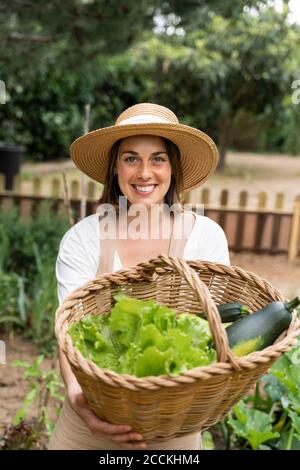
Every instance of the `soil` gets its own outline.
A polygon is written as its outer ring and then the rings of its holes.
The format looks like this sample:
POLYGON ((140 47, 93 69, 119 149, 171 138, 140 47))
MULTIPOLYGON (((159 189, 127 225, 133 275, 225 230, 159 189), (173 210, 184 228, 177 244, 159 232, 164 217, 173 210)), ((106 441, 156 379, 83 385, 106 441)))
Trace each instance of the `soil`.
POLYGON ((300 258, 293 262, 289 262, 286 255, 277 255, 273 256, 250 253, 230 253, 231 266, 236 265, 248 271, 254 272, 256 274, 260 277, 270 281, 272 285, 281 291, 285 297, 290 298, 297 295, 300 295, 300 258))

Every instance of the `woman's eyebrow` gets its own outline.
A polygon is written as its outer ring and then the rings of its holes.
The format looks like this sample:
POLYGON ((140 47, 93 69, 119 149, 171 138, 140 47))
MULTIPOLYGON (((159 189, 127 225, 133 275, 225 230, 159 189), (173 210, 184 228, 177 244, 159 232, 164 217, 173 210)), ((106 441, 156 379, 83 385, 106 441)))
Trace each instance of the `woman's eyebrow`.
MULTIPOLYGON (((125 153, 130 153, 134 155, 139 155, 139 153, 131 150, 125 150, 127 151, 123 151, 121 155, 125 153)), ((152 156, 157 155, 163 153, 168 153, 164 150, 160 150, 162 151, 158 151, 154 152, 151 154, 152 156)))

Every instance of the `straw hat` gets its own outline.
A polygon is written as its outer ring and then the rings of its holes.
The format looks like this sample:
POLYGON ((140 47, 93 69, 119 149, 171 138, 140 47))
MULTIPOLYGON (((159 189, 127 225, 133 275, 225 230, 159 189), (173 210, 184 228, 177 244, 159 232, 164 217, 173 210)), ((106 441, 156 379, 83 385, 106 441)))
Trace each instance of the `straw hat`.
POLYGON ((135 135, 155 135, 167 138, 178 146, 181 154, 181 162, 183 174, 182 191, 186 191, 201 185, 215 170, 218 159, 218 152, 215 144, 209 136, 197 129, 186 125, 180 124, 175 114, 165 106, 149 103, 141 103, 128 108, 122 112, 116 121, 115 125, 95 130, 80 137, 73 142, 70 149, 71 157, 77 167, 91 178, 104 184, 109 164, 109 153, 112 146, 119 139, 135 135))

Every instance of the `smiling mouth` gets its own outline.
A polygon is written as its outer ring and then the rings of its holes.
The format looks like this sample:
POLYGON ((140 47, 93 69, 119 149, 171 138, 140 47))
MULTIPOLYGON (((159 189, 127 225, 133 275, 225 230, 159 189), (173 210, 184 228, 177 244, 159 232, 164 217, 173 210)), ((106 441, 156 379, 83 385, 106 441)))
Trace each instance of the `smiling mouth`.
POLYGON ((148 195, 154 192, 157 186, 158 186, 157 184, 147 185, 136 185, 132 184, 132 186, 137 193, 143 195, 148 195))

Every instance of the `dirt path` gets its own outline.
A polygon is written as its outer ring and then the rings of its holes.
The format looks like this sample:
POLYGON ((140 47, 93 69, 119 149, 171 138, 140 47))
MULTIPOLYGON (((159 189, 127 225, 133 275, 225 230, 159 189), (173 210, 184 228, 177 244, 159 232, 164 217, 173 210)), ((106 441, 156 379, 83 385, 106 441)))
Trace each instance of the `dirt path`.
POLYGON ((231 259, 231 265, 236 265, 248 271, 253 272, 259 276, 270 281, 272 285, 281 291, 286 298, 291 298, 297 295, 300 295, 300 260, 293 262, 289 262, 286 255, 278 255, 274 256, 253 254, 251 253, 231 253, 230 257, 231 259))

